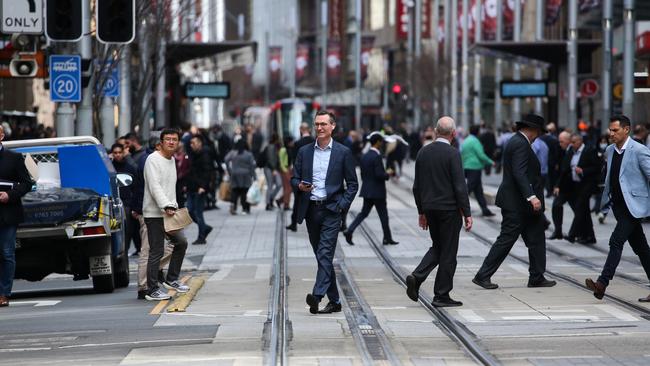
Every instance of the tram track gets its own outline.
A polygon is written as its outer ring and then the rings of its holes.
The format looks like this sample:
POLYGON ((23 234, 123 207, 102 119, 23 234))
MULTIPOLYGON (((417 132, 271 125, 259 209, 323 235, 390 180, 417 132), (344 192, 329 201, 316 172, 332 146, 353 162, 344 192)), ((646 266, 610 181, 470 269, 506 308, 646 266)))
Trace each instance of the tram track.
MULTIPOLYGON (((644 307, 609 293, 605 293, 604 297, 619 305, 635 313, 639 313, 642 318, 650 320, 650 309, 644 307)), ((586 269, 593 270, 600 268, 595 264, 584 259, 576 258, 570 254, 548 245, 547 242, 547 250, 563 260, 586 269)), ((555 279, 570 285, 591 294, 591 290, 585 287, 584 283, 581 281, 561 273, 546 269, 546 274, 555 279)), ((617 273, 618 277, 634 285, 643 287, 647 289, 647 285, 638 279, 622 273, 617 273)), ((490 248, 494 242, 483 235, 476 232, 476 229, 467 233, 482 243, 490 248)), ((398 195, 389 191, 392 196, 407 207, 415 207, 414 204, 408 202, 398 195)), ((510 252, 509 256, 525 265, 529 265, 529 261, 525 258, 510 252)), ((495 227, 497 224, 488 219, 482 218, 477 218, 491 227, 496 230, 501 230, 495 227)), ((408 191, 407 188, 400 186, 403 190, 408 191)))
POLYGON ((288 365, 288 344, 291 338, 291 323, 288 314, 287 287, 289 282, 287 268, 287 236, 285 228, 285 215, 283 210, 278 210, 276 221, 275 236, 275 244, 271 280, 271 286, 270 299, 267 319, 264 332, 265 347, 267 351, 265 365, 288 365))
MULTIPOLYGON (((462 349, 466 351, 467 355, 475 362, 482 365, 497 365, 501 364, 496 357, 486 350, 480 343, 479 337, 473 333, 461 322, 449 314, 446 310, 437 308, 432 305, 432 298, 428 297, 421 292, 419 295, 419 302, 434 318, 438 320, 436 324, 441 330, 445 334, 462 349)), ((391 272, 394 278, 402 287, 406 288, 406 274, 400 266, 384 248, 372 231, 368 228, 366 223, 361 223, 359 228, 366 239, 377 256, 391 272)), ((350 212, 355 218, 356 212, 350 212)))

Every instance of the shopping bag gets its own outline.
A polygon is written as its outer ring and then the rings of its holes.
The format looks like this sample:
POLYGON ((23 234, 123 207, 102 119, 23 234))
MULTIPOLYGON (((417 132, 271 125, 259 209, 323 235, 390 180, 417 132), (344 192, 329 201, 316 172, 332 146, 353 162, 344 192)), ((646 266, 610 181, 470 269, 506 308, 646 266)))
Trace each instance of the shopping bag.
POLYGON ((164 214, 164 228, 166 233, 172 233, 177 231, 183 229, 193 223, 187 208, 181 208, 176 210, 174 215, 170 215, 164 214))
POLYGON ((247 192, 246 198, 247 202, 251 205, 256 205, 260 203, 262 199, 262 194, 259 185, 254 183, 255 184, 251 185, 247 192))
POLYGON ((219 187, 219 199, 223 201, 229 201, 231 200, 230 195, 231 195, 231 191, 230 182, 226 180, 222 181, 219 187))

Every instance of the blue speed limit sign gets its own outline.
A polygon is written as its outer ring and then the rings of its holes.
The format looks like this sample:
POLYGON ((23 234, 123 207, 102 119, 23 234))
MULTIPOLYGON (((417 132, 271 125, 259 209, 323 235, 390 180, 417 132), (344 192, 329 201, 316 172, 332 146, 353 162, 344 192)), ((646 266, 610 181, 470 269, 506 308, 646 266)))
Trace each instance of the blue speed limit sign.
POLYGON ((52 55, 49 60, 50 78, 50 97, 53 102, 81 102, 81 57, 77 55, 52 55))

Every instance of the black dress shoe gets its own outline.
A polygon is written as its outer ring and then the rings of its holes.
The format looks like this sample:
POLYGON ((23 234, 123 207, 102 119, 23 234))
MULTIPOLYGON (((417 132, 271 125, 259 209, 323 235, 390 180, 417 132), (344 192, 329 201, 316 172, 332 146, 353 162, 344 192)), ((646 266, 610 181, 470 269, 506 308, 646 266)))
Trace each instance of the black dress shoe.
POLYGON ((529 281, 526 287, 533 288, 548 287, 552 287, 556 285, 556 281, 550 280, 548 280, 544 278, 545 279, 539 280, 541 281, 533 282, 529 281))
POLYGON ((352 241, 353 234, 349 232, 345 231, 344 230, 343 234, 345 238, 347 243, 350 245, 354 245, 353 240, 352 241))
POLYGON ((569 242, 572 243, 574 243, 576 239, 577 238, 570 236, 564 236, 564 239, 569 242))
POLYGON ((472 280, 473 283, 485 289, 491 290, 493 289, 497 289, 498 287, 498 285, 494 283, 492 283, 489 279, 487 280, 481 280, 476 277, 475 276, 472 280))
POLYGON ((638 301, 641 302, 650 302, 650 295, 646 296, 648 297, 639 298, 638 301))
POLYGON ((286 225, 286 229, 291 231, 293 232, 297 232, 297 225, 295 224, 291 224, 287 226, 286 225))
POLYGON ((587 245, 596 244, 597 242, 595 237, 592 237, 588 238, 580 238, 576 241, 580 244, 587 245))
POLYGON ((406 283, 407 287, 406 292, 408 297, 413 301, 417 302, 419 297, 419 291, 420 283, 418 283, 417 279, 412 275, 408 275, 406 278, 406 283))
POLYGON ((328 314, 336 312, 341 312, 342 308, 341 304, 339 303, 335 303, 330 301, 323 309, 318 311, 318 314, 328 314))
POLYGON ((565 236, 561 233, 554 233, 547 239, 552 240, 560 240, 564 239, 565 236))
POLYGON ((309 310, 311 314, 317 314, 318 312, 318 305, 320 301, 317 297, 312 294, 307 294, 306 297, 306 302, 309 306, 309 310))
POLYGON ((392 239, 384 239, 383 241, 383 245, 396 245, 400 243, 398 242, 397 242, 392 239))
POLYGON ((435 296, 432 302, 432 305, 436 307, 453 307, 462 306, 463 304, 462 302, 454 300, 450 298, 437 298, 435 296))

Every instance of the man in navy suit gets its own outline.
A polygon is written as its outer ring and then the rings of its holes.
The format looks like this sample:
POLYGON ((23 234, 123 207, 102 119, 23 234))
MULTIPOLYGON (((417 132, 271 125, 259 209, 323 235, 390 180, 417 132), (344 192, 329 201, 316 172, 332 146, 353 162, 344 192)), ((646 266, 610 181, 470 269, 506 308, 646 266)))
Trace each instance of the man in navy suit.
POLYGON ((293 187, 298 191, 297 201, 298 207, 297 220, 300 224, 305 218, 310 241, 318 264, 316 280, 312 293, 307 294, 306 299, 311 314, 341 312, 341 307, 333 263, 339 229, 341 225, 342 213, 348 210, 358 190, 358 185, 352 153, 347 147, 333 140, 332 133, 336 126, 334 114, 326 111, 318 111, 313 124, 317 135, 316 143, 303 146, 298 152, 291 181, 293 187), (330 302, 319 312, 319 303, 326 294, 330 302))
POLYGON ((353 245, 352 237, 354 231, 369 214, 373 207, 375 207, 379 216, 381 222, 383 234, 383 245, 399 244, 392 239, 389 223, 386 200, 386 181, 391 177, 384 168, 383 162, 380 151, 383 141, 383 137, 378 133, 374 133, 369 139, 371 146, 370 150, 363 156, 360 163, 361 173, 363 184, 359 195, 364 198, 362 210, 344 233, 347 243, 353 245))

